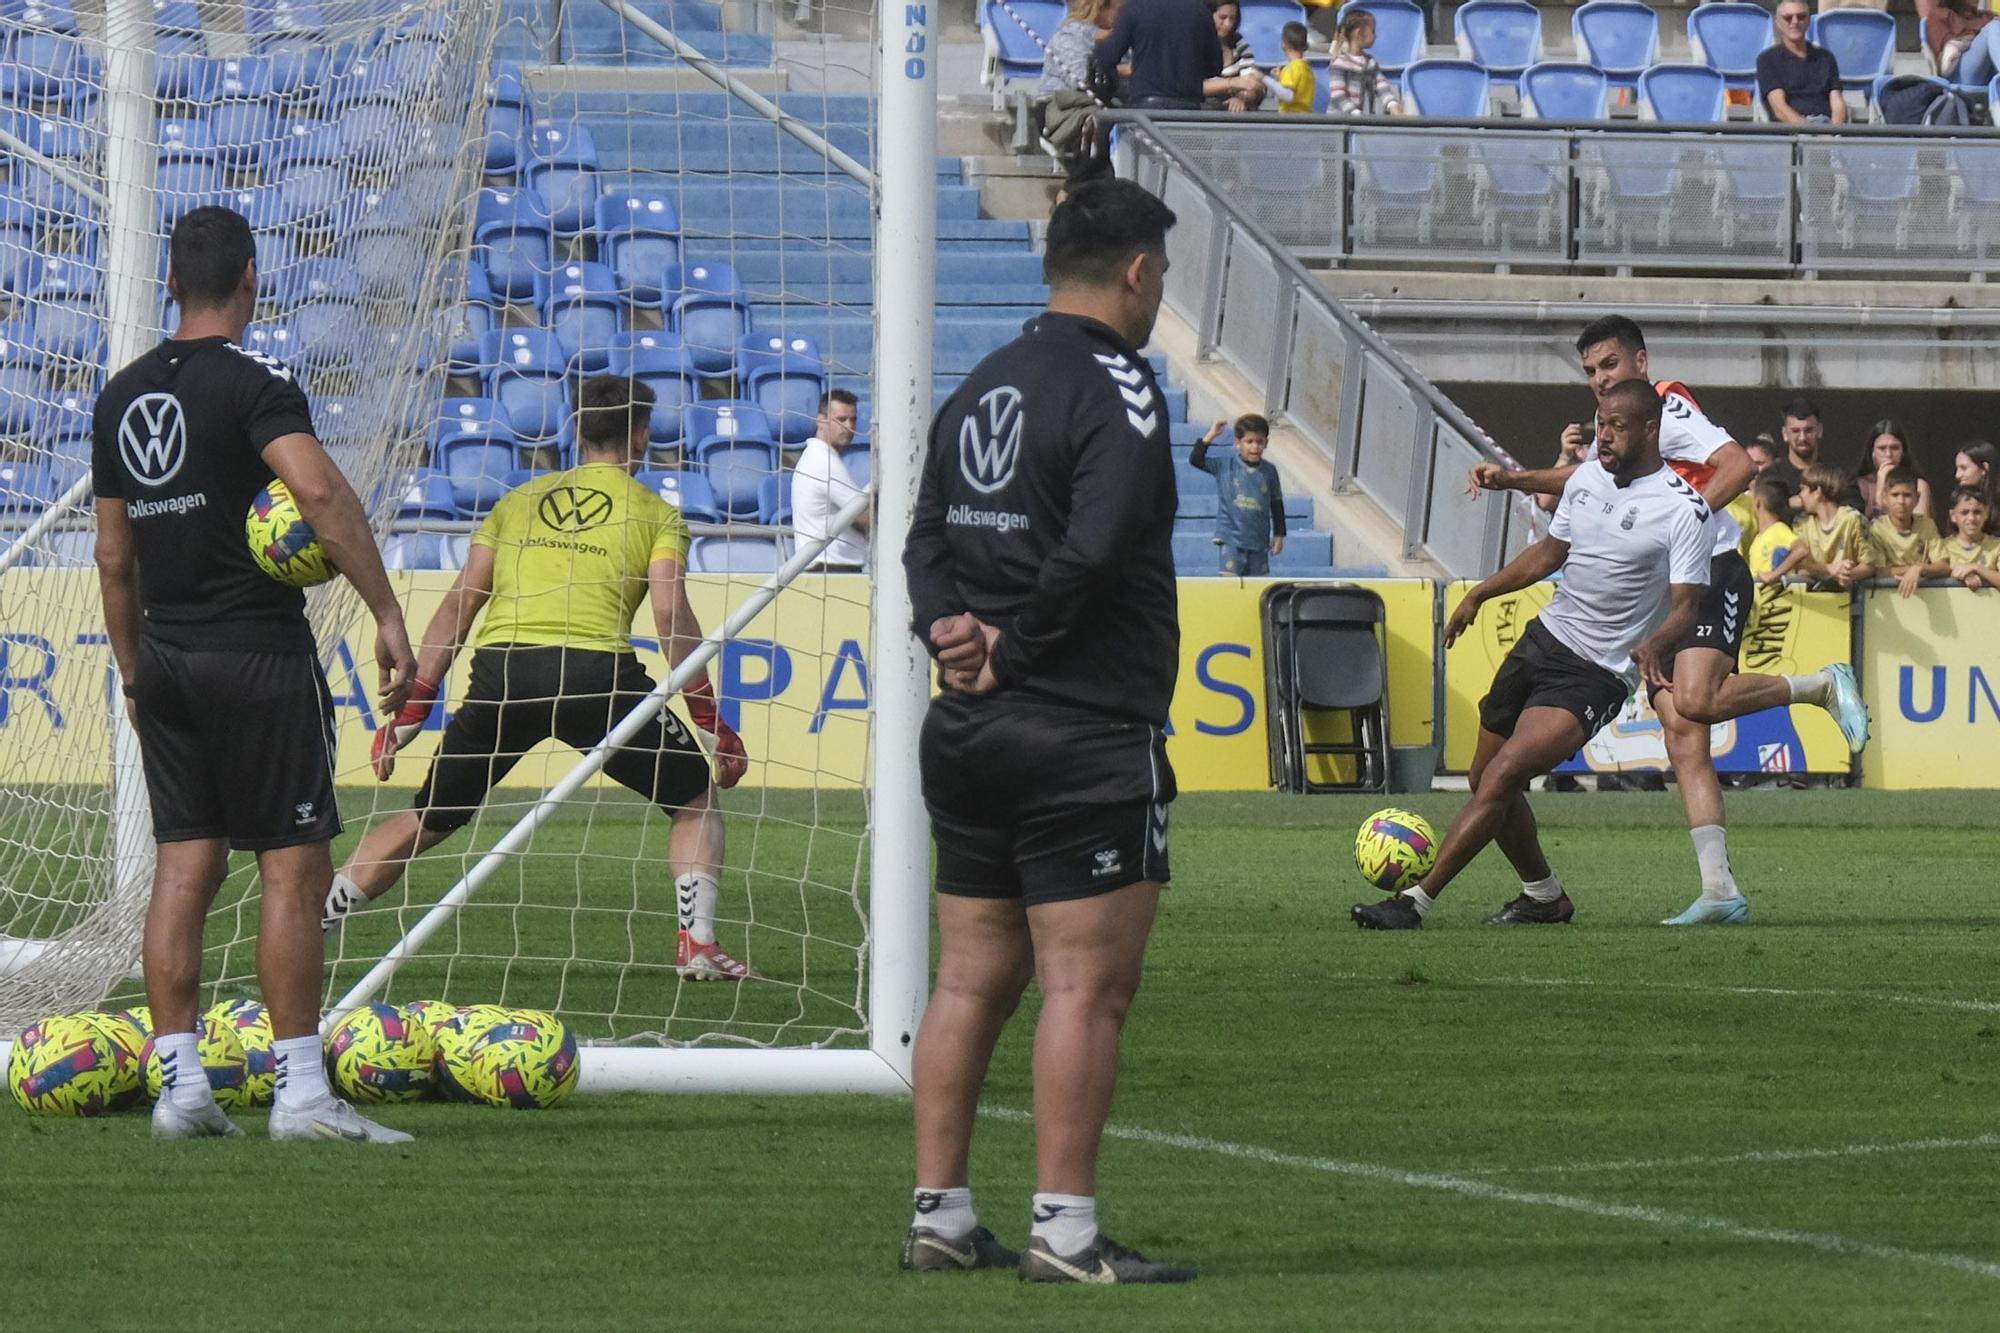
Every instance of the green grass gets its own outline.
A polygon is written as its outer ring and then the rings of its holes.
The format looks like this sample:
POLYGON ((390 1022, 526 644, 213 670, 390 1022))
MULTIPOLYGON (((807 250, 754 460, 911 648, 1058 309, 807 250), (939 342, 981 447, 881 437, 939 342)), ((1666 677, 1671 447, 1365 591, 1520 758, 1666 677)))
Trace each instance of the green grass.
MULTIPOLYGON (((382 1112, 419 1142, 382 1152, 269 1145, 254 1114, 243 1141, 152 1145, 138 1116, 56 1123, 0 1111, 2 1327, 25 1329, 282 1321, 297 1328, 446 1327, 1107 1328, 1994 1327, 2000 1317, 2000 1211, 1992 1206, 1998 1135, 1981 1144, 1799 1160, 1708 1160, 1746 1153, 1979 1138, 2000 1131, 2000 988, 1995 982, 2000 842, 1985 794, 1732 793, 1733 859, 1758 914, 1752 929, 1669 934, 1652 924, 1693 896, 1693 858, 1671 795, 1537 797, 1549 848, 1580 906, 1574 928, 1496 933, 1476 923, 1514 889, 1497 853, 1477 861, 1417 937, 1360 935, 1345 920, 1356 889, 1346 845, 1370 800, 1190 797, 1175 811, 1175 870, 1131 1028, 1114 1125, 1204 1140, 1196 1145, 1113 1139, 1104 1152, 1103 1217, 1120 1240, 1201 1266, 1193 1288, 1125 1291, 1029 1290, 1001 1275, 909 1280, 893 1271, 911 1186, 906 1104, 878 1099, 584 1098, 540 1116, 425 1105, 382 1112), (1479 1197, 1339 1164, 1452 1176, 1536 1197, 1479 1197), (1742 1229, 1812 1234, 1819 1243, 1745 1238, 1742 1229), (1936 1262, 1956 1254, 1996 1266, 1969 1273, 1936 1262), (1263 1160, 1220 1155, 1215 1144, 1266 1150, 1263 1160)), ((975 1145, 975 1188, 984 1219, 1019 1244, 1032 1185, 1032 1134, 1014 1119, 988 1118, 975 1145)), ((1026 1107, 1030 1000, 995 1060, 990 1105, 1026 1107)), ((760 856, 808 856, 772 831, 760 856)), ((1414 802, 1440 822, 1458 797, 1414 802)))

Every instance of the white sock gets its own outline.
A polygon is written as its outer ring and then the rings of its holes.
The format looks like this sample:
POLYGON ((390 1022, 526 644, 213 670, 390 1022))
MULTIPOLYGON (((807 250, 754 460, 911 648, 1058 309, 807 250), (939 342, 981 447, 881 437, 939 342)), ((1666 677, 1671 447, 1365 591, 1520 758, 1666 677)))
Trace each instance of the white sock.
POLYGON ((676 887, 680 928, 687 931, 698 945, 715 943, 715 914, 719 900, 719 883, 714 876, 699 871, 676 879, 676 887))
POLYGON ((912 1226, 930 1229, 943 1236, 956 1237, 965 1235, 978 1225, 978 1219, 973 1207, 970 1187, 931 1189, 919 1185, 914 1192, 915 1209, 912 1226))
POLYGON ((1691 828, 1690 835, 1695 847, 1703 883, 1702 899, 1708 901, 1727 901, 1741 896, 1728 861, 1725 826, 1717 824, 1691 828))
POLYGON ((1553 872, 1547 877, 1537 881, 1521 881, 1522 893, 1536 902, 1547 903, 1554 902, 1562 896, 1564 891, 1559 876, 1553 872))
POLYGON ((1810 704, 1824 707, 1829 706, 1832 700, 1832 678, 1823 670, 1801 675, 1787 675, 1783 677, 1790 689, 1792 702, 1810 704))
POLYGON ((200 1060, 197 1034, 191 1032, 156 1034, 154 1038, 155 1051, 162 1067, 162 1098, 185 1110, 194 1111, 213 1101, 213 1093, 200 1060))
POLYGON ((342 873, 336 872, 322 908, 322 931, 329 932, 346 916, 366 905, 368 899, 357 884, 342 873))
POLYGON ((1047 1193, 1037 1193, 1033 1196, 1031 1236, 1044 1239, 1052 1251, 1059 1256, 1072 1256, 1089 1247, 1098 1236, 1095 1197, 1047 1193))
POLYGON ((293 1038, 274 1040, 272 1046, 276 1070, 276 1104, 283 1107, 298 1108, 329 1098, 331 1094, 322 1060, 321 1042, 316 1034, 309 1034, 293 1038))
POLYGON ((1417 910, 1420 919, 1425 919, 1436 901, 1418 885, 1402 891, 1402 896, 1410 900, 1417 910))

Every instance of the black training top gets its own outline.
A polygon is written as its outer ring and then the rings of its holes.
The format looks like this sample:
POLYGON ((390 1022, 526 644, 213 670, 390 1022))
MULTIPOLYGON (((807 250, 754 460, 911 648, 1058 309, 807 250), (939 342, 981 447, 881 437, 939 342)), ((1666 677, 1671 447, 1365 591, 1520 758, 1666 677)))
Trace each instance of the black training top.
POLYGON ((143 632, 182 648, 260 651, 313 651, 302 593, 267 576, 253 561, 244 527, 251 502, 275 476, 261 450, 283 435, 314 432, 308 402, 285 365, 217 337, 187 341, 167 340, 114 375, 94 405, 93 486, 97 497, 125 500, 134 535, 143 632))
POLYGON ((1767 99, 1772 90, 1784 91, 1789 109, 1805 117, 1831 117, 1831 98, 1838 95, 1839 73, 1836 58, 1825 48, 1808 42, 1804 57, 1794 57, 1778 43, 1766 48, 1757 58, 1756 69, 1760 98, 1767 99))
POLYGON ((1135 103, 1151 97, 1199 103, 1204 80, 1221 75, 1225 61, 1210 9, 1202 0, 1126 0, 1111 31, 1098 42, 1096 52, 1100 65, 1108 70, 1120 66, 1129 51, 1132 69, 1125 88, 1125 100, 1135 103))
POLYGON ((1109 327, 1081 317, 1044 313, 1029 323, 1022 336, 987 356, 949 399, 934 421, 904 560, 911 587, 914 629, 927 644, 934 620, 967 611, 1002 631, 993 666, 1003 689, 1164 725, 1179 669, 1179 634, 1172 538, 1177 500, 1166 403, 1146 360, 1109 327))

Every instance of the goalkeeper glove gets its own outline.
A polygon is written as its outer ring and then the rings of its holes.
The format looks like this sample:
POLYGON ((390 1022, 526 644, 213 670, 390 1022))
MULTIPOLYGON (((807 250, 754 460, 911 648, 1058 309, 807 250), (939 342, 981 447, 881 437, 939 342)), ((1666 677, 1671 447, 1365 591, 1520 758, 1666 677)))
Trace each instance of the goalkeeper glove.
POLYGON ((733 787, 747 773, 747 756, 741 737, 720 717, 711 681, 703 677, 682 690, 692 724, 710 741, 714 758, 716 786, 726 789, 733 787))
POLYGON ((371 748, 371 761, 378 780, 386 781, 393 773, 395 754, 423 728, 439 698, 440 685, 419 676, 413 679, 408 699, 391 724, 378 729, 371 748))

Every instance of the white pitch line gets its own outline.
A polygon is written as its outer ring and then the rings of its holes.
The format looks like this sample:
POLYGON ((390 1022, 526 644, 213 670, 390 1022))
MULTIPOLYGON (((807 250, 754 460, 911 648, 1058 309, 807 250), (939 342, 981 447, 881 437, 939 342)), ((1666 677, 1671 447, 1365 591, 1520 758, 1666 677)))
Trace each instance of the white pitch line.
POLYGON ((1464 1173, 1471 1176, 1576 1174, 1675 1168, 1698 1168, 1739 1164, 1780 1163, 1846 1159, 1922 1152, 1993 1148, 2000 1147, 2000 1132, 1965 1138, 1937 1138, 1844 1145, 1838 1147, 1761 1150, 1716 1155, 1616 1160, 1515 1167, 1482 1168, 1464 1173))
MULTIPOLYGON (((1293 1170, 1356 1178, 1494 1202, 1546 1208, 1649 1226, 1718 1234, 1742 1241, 1793 1246, 1827 1253, 1940 1268, 2000 1281, 2000 1263, 1947 1252, 1924 1251, 1870 1242, 1832 1233, 1751 1226, 1716 1217, 1676 1210, 1605 1202, 1577 1196, 1515 1189, 1461 1176, 1404 1170, 1375 1164, 1281 1152, 1257 1146, 1113 1124, 1104 1130, 1107 1138, 1251 1162, 1293 1170)), ((1032 1124, 1032 1113, 1017 1108, 982 1106, 979 1113, 989 1119, 1032 1124)))
MULTIPOLYGON (((2000 1001, 1948 998, 1880 991, 1825 988, 1786 988, 1720 985, 1701 983, 1596 980, 1580 978, 1496 977, 1469 976, 1462 978, 1451 977, 1429 984, 1528 988, 1533 989, 1597 989, 1792 998, 1853 1000, 1984 1013, 2000 1013, 2000 1001)), ((1345 972, 1332 975, 1335 980, 1389 982, 1394 978, 1382 973, 1345 972)))

